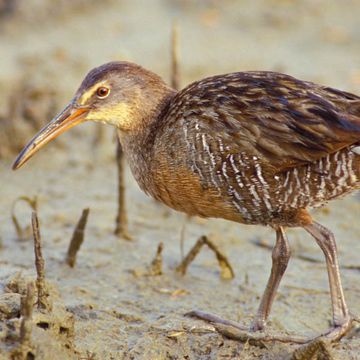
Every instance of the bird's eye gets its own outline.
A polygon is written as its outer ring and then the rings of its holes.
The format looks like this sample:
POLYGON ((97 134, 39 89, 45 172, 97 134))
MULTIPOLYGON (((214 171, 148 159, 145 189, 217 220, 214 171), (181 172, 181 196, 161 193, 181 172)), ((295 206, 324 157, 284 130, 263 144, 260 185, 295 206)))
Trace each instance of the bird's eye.
POLYGON ((97 97, 102 99, 108 96, 110 92, 110 89, 107 87, 101 86, 103 87, 99 87, 96 92, 97 96, 97 97))

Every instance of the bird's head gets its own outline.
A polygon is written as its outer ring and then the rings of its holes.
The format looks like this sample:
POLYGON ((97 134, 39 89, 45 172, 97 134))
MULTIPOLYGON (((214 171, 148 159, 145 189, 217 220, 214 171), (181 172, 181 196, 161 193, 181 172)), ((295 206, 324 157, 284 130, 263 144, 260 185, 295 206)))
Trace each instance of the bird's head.
POLYGON ((87 75, 73 98, 61 113, 60 113, 35 135, 18 156, 13 165, 13 169, 19 168, 41 148, 46 144, 64 132, 78 124, 89 120, 114 125, 125 133, 137 132, 147 125, 146 120, 154 114, 161 103, 173 90, 166 85, 159 76, 135 64, 127 62, 111 62, 93 69, 87 75))

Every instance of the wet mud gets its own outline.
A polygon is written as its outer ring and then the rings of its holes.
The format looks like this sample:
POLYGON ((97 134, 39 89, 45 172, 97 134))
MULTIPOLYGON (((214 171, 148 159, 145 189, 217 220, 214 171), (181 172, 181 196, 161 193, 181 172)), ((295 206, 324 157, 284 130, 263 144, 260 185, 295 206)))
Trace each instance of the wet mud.
MULTIPOLYGON (((276 342, 237 341, 218 333, 213 325, 183 315, 195 309, 206 311, 248 326, 255 313, 270 271, 271 251, 276 236, 270 228, 240 225, 220 220, 190 219, 163 206, 141 193, 126 166, 124 172, 129 241, 115 234, 118 211, 118 175, 114 130, 87 123, 76 128, 45 148, 18 172, 11 172, 11 164, 18 150, 69 100, 87 71, 94 66, 114 59, 127 59, 141 64, 170 80, 171 59, 170 42, 172 21, 177 20, 179 36, 178 82, 182 85, 209 75, 242 70, 274 70, 360 94, 360 32, 359 21, 360 5, 358 1, 222 1, 221 5, 216 1, 77 1, 71 2, 38 0, 9 2, 0 0, 0 75, 0 359, 305 359, 360 359, 360 334, 357 326, 337 344, 316 341, 309 346, 276 342), (31 218, 34 209, 38 217, 44 263, 45 306, 38 306, 39 295, 31 218), (219 259, 209 246, 204 246, 184 271, 177 271, 186 254, 203 235, 224 255, 231 268, 219 266, 219 259), (86 207, 90 210, 74 252, 69 263, 68 249, 81 213, 86 207), (36 198, 36 207, 21 200, 12 208, 18 197, 36 198), (14 213, 18 226, 14 226, 14 213)), ((303 230, 288 229, 292 257, 274 304, 267 334, 314 336, 330 326, 331 309, 325 264, 321 251, 303 230)), ((355 194, 311 212, 317 221, 332 229, 337 239, 344 291, 351 312, 360 317, 360 223, 359 219, 360 197, 355 194)))

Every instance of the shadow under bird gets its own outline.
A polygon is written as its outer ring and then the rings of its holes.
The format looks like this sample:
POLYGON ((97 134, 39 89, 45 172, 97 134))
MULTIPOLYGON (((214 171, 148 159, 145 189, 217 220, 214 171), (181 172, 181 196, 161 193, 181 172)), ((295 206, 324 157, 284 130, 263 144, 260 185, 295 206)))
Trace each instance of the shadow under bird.
MULTIPOLYGON (((340 339, 351 327, 353 321, 346 304, 340 278, 336 244, 332 232, 312 219, 307 210, 360 188, 360 97, 343 91, 305 81, 281 73, 260 71, 234 73, 210 77, 193 83, 178 92, 166 85, 159 76, 135 64, 127 62, 110 62, 90 71, 73 98, 63 111, 38 133, 21 152, 13 165, 14 170, 19 168, 44 145, 65 131, 80 123, 90 120, 112 125, 117 128, 122 146, 134 176, 143 191, 172 208, 192 215, 221 218, 244 224, 270 225, 276 232, 276 242, 273 250, 271 273, 257 313, 250 327, 250 332, 264 329, 278 287, 291 255, 285 231, 286 227, 302 227, 313 237, 325 255, 332 303, 332 326, 321 335, 334 341, 340 339)), ((244 329, 239 324, 199 311, 192 311, 191 316, 244 329)))

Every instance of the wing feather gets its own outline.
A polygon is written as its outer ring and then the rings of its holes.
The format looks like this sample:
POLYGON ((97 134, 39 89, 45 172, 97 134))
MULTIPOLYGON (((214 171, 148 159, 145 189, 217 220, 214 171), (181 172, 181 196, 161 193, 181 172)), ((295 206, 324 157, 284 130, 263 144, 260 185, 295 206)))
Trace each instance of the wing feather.
POLYGON ((317 160, 352 144, 360 143, 360 97, 343 91, 300 80, 287 75, 273 72, 242 72, 208 78, 191 84, 176 95, 177 99, 170 108, 167 117, 169 124, 178 120, 198 123, 203 131, 221 138, 224 144, 228 144, 232 152, 246 152, 250 155, 260 156, 263 162, 279 171, 317 160))

